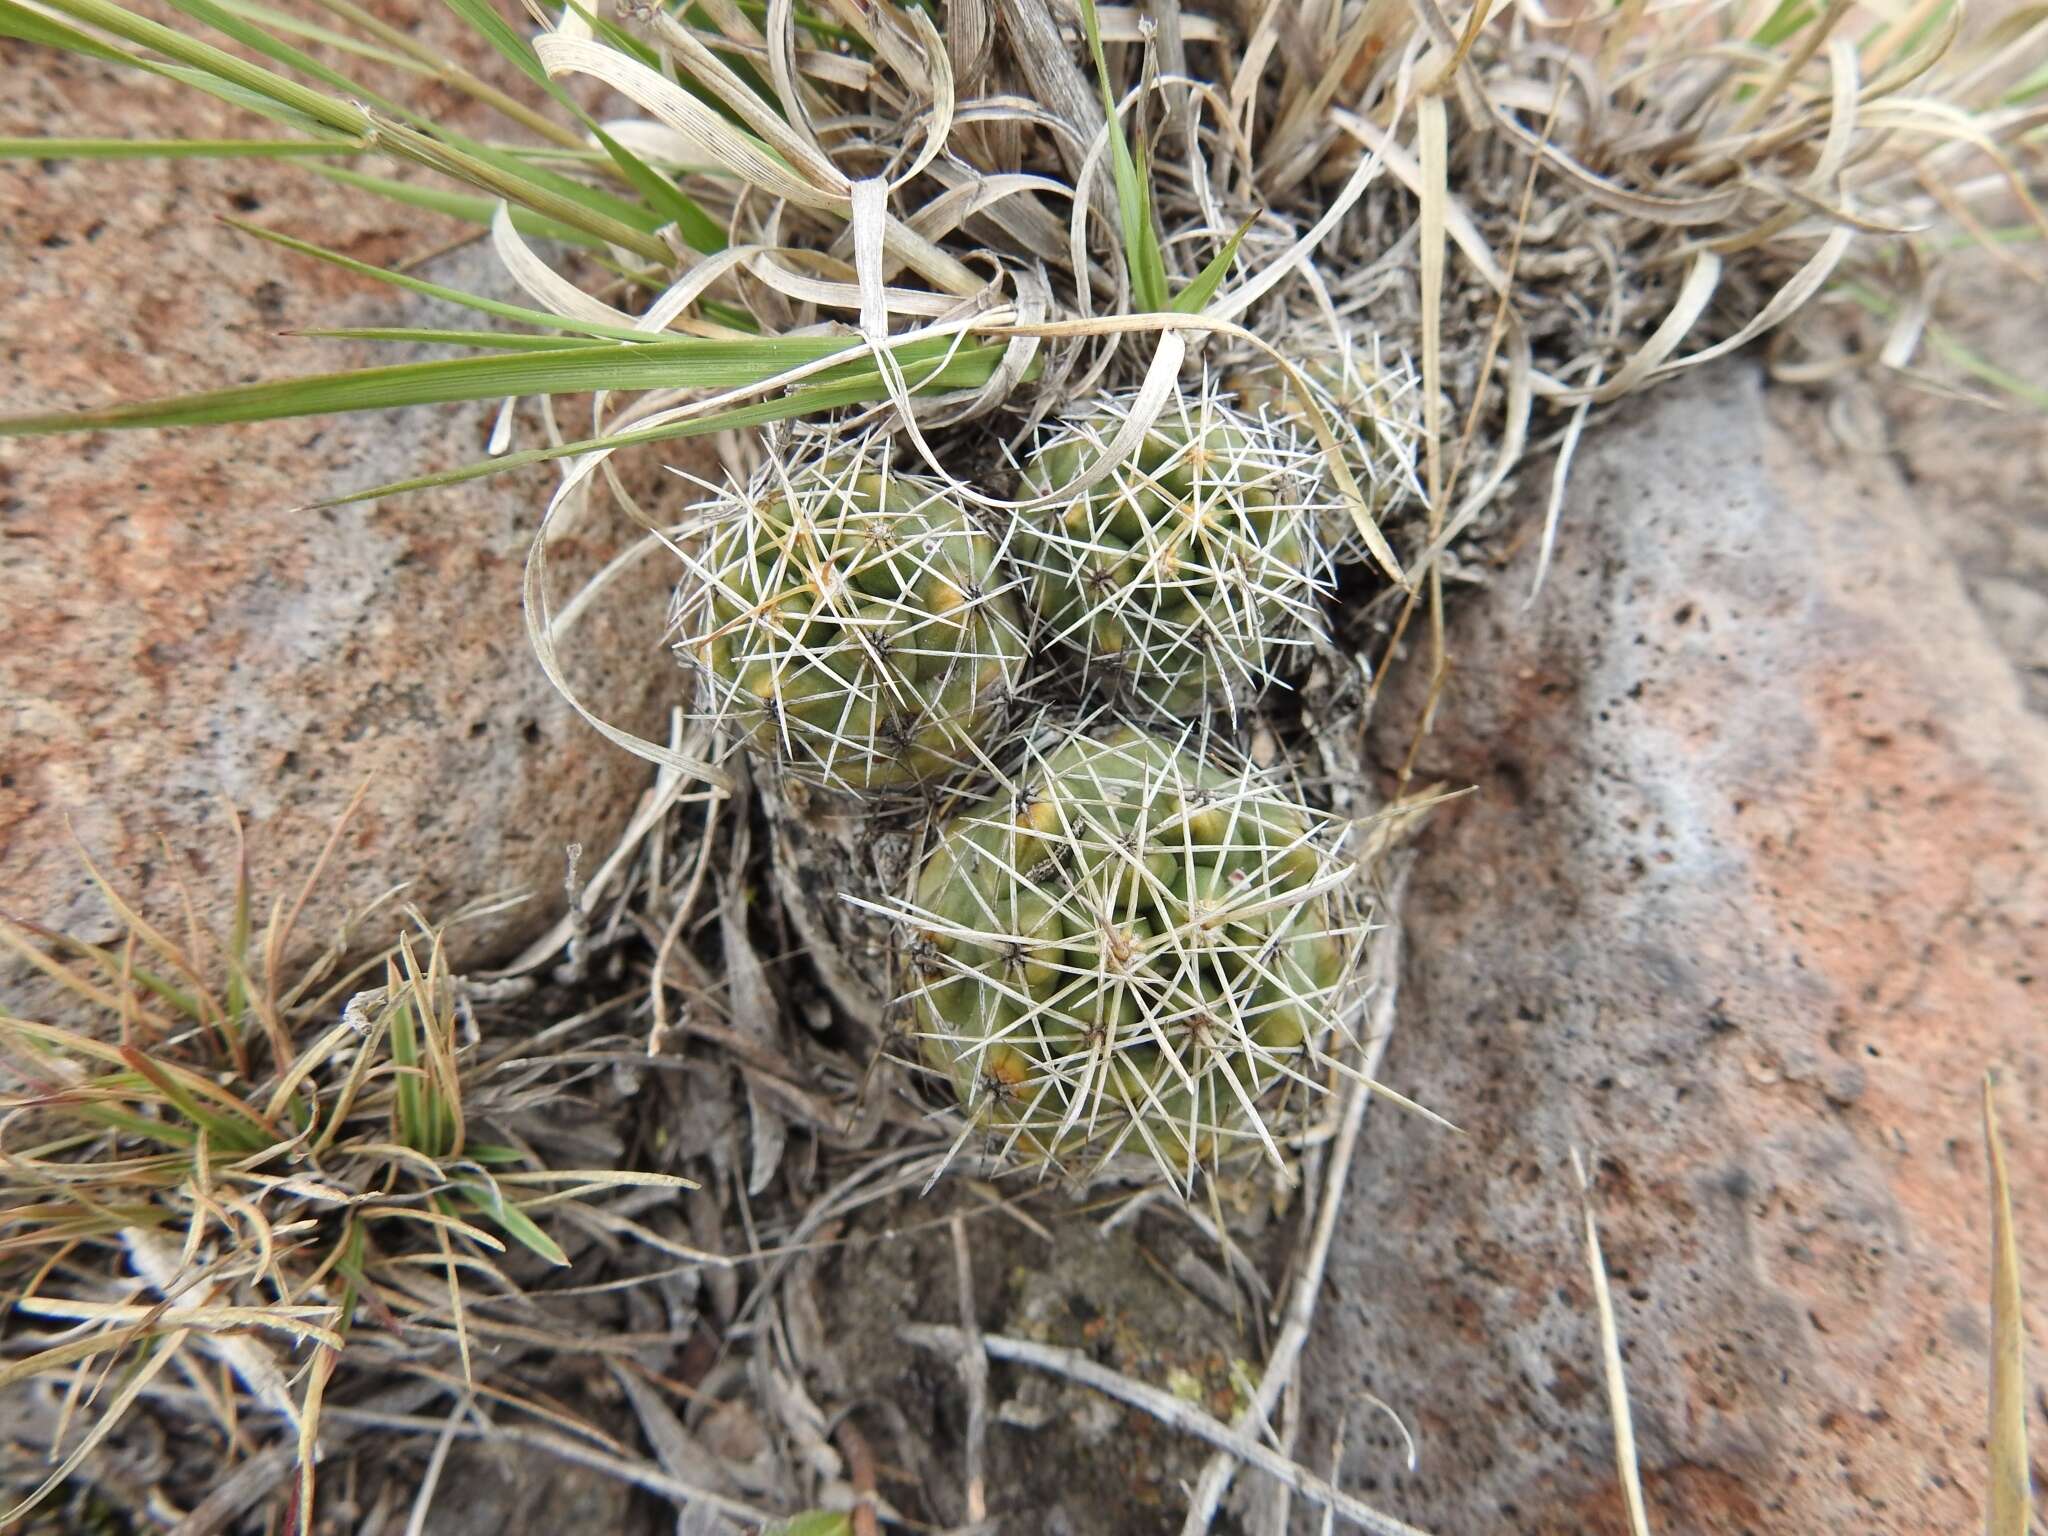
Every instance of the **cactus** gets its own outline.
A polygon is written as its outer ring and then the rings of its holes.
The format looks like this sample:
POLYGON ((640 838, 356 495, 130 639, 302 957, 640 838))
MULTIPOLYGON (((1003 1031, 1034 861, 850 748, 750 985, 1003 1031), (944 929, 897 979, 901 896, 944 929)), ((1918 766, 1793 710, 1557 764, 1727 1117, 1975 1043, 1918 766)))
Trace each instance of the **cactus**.
POLYGON ((690 571, 676 597, 677 649, 698 673, 705 710, 728 723, 751 749, 802 780, 833 790, 875 794, 931 783, 980 766, 982 741, 999 727, 1027 657, 1021 602, 1005 578, 999 543, 935 482, 892 469, 887 440, 872 435, 847 443, 812 437, 769 459, 744 490, 732 487, 706 505, 680 545, 690 571))
MULTIPOLYGON (((1422 499, 1415 462, 1422 431, 1419 386, 1414 370, 1404 361, 1385 363, 1376 340, 1336 356, 1317 354, 1296 364, 1314 406, 1336 435, 1339 450, 1370 515, 1377 523, 1403 504, 1422 499)), ((1253 364, 1224 373, 1223 386, 1242 410, 1263 419, 1301 429, 1308 406, 1289 377, 1263 356, 1253 364)), ((1348 504, 1337 492, 1325 462, 1320 467, 1325 489, 1322 531, 1332 560, 1342 565, 1367 559, 1367 551, 1348 504)))
MULTIPOLYGON (((1249 707, 1321 631, 1319 599, 1328 577, 1317 525, 1327 509, 1313 447, 1282 423, 1240 413, 1206 390, 1182 397, 1145 431, 1134 453, 1079 492, 1021 516, 1014 551, 1053 646, 1079 658, 1084 678, 1136 712, 1185 719, 1219 707, 1234 717, 1249 707)), ((1107 397, 1046 429, 1022 473, 1025 497, 1045 498, 1101 463, 1130 414, 1132 397, 1107 397)))
POLYGON ((1285 1103, 1319 1086, 1304 1070, 1356 1000, 1357 956, 1365 930, 1351 895, 1356 873, 1329 821, 1248 769, 1225 767, 1180 742, 1121 724, 1093 735, 1070 726, 1039 733, 1007 789, 953 817, 938 835, 900 917, 908 931, 909 997, 924 1062, 948 1080, 975 1124, 1001 1140, 1005 1152, 1042 1164, 1100 1163, 1141 1149, 1176 1183, 1248 1149, 1279 1156, 1266 1121, 1285 1103))

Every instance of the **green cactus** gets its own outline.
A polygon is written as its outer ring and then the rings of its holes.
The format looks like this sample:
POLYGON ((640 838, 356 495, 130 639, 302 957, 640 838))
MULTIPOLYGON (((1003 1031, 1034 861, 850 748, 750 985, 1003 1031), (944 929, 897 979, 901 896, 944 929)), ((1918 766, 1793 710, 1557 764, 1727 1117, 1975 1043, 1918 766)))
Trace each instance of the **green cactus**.
MULTIPOLYGON (((1378 523, 1403 504, 1423 499, 1415 464, 1422 432, 1419 383, 1407 362, 1385 362, 1375 341, 1335 357, 1324 352, 1296 363, 1313 405, 1336 436, 1338 448, 1370 515, 1378 523)), ((1306 431, 1307 407, 1292 379, 1263 355, 1250 364, 1223 374, 1223 387, 1246 413, 1306 431)), ((1325 489, 1321 530, 1332 560, 1342 565, 1370 559, 1349 505, 1338 492, 1325 460, 1319 467, 1325 489)))
POLYGON ((999 727, 1026 658, 1022 605, 1004 573, 999 543, 936 483, 892 469, 886 440, 868 436, 852 443, 813 442, 767 462, 744 491, 734 488, 709 503, 680 545, 689 571, 677 597, 678 650, 698 671, 703 705, 757 753, 796 777, 830 789, 870 794, 928 784, 981 766, 983 741, 999 727))
POLYGON ((1253 1148, 1279 1157, 1266 1123, 1278 1107, 1319 1086, 1305 1068, 1356 1001, 1356 958, 1365 931, 1351 896, 1356 871, 1330 821, 1249 770, 1222 766, 1180 741, 1121 725, 1094 734, 1059 726, 1036 736, 1009 788, 951 818, 927 856, 904 912, 913 1010, 923 1060, 947 1079, 976 1124, 1025 1161, 1069 1165, 1143 1151, 1176 1183, 1253 1148))
MULTIPOLYGON (((1314 449, 1284 424, 1245 415, 1204 390, 1183 396, 1146 430, 1135 451, 1080 492, 1022 515, 1013 547, 1052 646, 1079 659, 1085 679, 1137 712, 1184 719, 1218 708, 1234 716, 1249 708, 1310 646, 1321 627, 1319 599, 1328 577, 1317 525, 1326 506, 1314 449)), ((1130 414, 1131 397, 1109 397, 1049 427, 1022 471, 1023 496, 1046 497, 1101 463, 1130 414)))

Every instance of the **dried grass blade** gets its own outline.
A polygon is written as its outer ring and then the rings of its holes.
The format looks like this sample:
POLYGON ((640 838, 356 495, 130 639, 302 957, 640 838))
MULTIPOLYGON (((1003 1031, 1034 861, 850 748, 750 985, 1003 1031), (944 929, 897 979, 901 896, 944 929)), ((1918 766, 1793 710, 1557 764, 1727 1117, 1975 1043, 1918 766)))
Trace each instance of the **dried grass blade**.
POLYGON ((1995 1075, 1987 1072, 1983 1086, 1983 1119, 1993 1219, 1991 1316, 1993 1321, 1990 1391, 1990 1485, 1987 1491, 1986 1536, 2026 1536, 2031 1517, 2030 1475, 2026 1430, 2024 1341, 2018 1249, 2014 1234, 2008 1173, 1996 1118, 1995 1075))
POLYGON ((1722 270, 1722 259, 1712 251, 1698 252, 1665 318, 1605 385, 1586 391, 1597 402, 1611 401, 1632 392, 1655 373, 1673 353, 1705 311, 1719 283, 1722 270))
POLYGON ((1608 1274, 1604 1263, 1591 1198, 1591 1187, 1578 1149, 1572 1149, 1573 1168, 1579 1181, 1589 1263, 1599 1320, 1604 1374, 1614 1429, 1617 1470, 1622 1483, 1631 1536, 1649 1536, 1638 1458, 1608 1274))
POLYGON ((1448 191, 1446 105, 1440 95, 1424 95, 1416 102, 1420 168, 1418 191, 1420 202, 1420 294, 1427 486, 1431 535, 1440 532, 1445 514, 1442 453, 1442 313, 1448 191))
POLYGON ((816 210, 839 210, 846 204, 844 190, 824 188, 794 172, 756 136, 745 133, 672 81, 616 49, 592 41, 556 33, 537 38, 534 49, 550 76, 583 73, 617 90, 689 141, 695 162, 717 166, 767 194, 816 210))
MULTIPOLYGON (((1542 590, 1552 561, 1571 464, 1581 438, 1593 401, 1591 393, 1577 405, 1567 426, 1553 469, 1550 493, 1546 507, 1536 570, 1529 594, 1523 605, 1525 611, 1534 604, 1542 590)), ((1596 362, 1587 384, 1589 391, 1596 391, 1600 382, 1600 369, 1596 362)))

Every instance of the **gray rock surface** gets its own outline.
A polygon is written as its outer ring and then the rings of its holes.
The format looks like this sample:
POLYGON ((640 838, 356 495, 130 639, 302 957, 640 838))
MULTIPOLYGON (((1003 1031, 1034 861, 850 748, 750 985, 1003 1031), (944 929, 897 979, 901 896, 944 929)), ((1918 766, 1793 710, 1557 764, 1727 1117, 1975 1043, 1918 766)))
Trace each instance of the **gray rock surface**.
MULTIPOLYGON (((1654 393, 1586 440, 1550 585, 1526 610, 1534 550, 1526 546, 1453 624, 1456 677, 1420 763, 1424 775, 1478 786, 1427 831, 1407 913, 1410 961, 1386 1079, 1464 1127, 1462 1139, 1373 1109, 1310 1350, 1308 1459, 1320 1466, 1348 1404, 1347 1486, 1437 1533, 1624 1531, 1569 1150, 1584 1148, 1592 1166, 1655 1530, 1670 1532, 1958 1532, 1981 1520, 1989 1231, 1977 1088, 1997 1062, 2023 1233, 2048 1230, 2048 1044, 2041 1031, 2048 893, 2048 738, 1935 531, 1886 461, 1833 454, 1817 413, 1734 366, 1654 393), (1409 1476, 1362 1391, 1398 1407, 1420 1438, 1420 1470, 1409 1476)), ((1399 704, 1379 722, 1381 759, 1398 763, 1409 739, 1399 704)), ((2027 1272, 2036 1341, 2048 1279, 2037 1240, 2027 1272)))

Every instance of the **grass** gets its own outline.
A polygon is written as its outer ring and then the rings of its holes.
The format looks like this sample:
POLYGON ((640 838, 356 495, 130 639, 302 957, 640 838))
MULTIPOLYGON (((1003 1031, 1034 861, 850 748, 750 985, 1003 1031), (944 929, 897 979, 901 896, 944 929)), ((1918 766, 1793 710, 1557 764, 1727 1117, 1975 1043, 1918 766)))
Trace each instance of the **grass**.
MULTIPOLYGON (((201 146, 89 136, 0 140, 0 154, 101 158, 204 153, 270 157, 478 224, 539 307, 504 306, 444 288, 436 294, 519 326, 470 338, 446 329, 392 329, 383 337, 523 355, 448 360, 0 423, 4 433, 191 424, 520 395, 653 392, 665 405, 621 409, 590 439, 534 456, 586 455, 630 431, 638 441, 798 415, 950 397, 957 415, 1058 407, 1078 386, 1132 380, 1144 368, 1144 314, 1238 319, 1273 344, 1342 351, 1363 321, 1422 358, 1432 414, 1452 369, 1500 320, 1461 307, 1453 246, 1497 289, 1520 262, 1593 271, 1600 250, 1631 253, 1590 304, 1519 273, 1497 296, 1523 332, 1572 332, 1549 356, 1497 350, 1527 401, 1609 400, 1781 323, 1821 286, 1907 232, 1930 207, 1918 181, 1977 169, 2014 191, 2037 232, 2048 226, 2025 185, 2040 148, 2023 61, 2035 31, 2000 36, 1994 56, 1950 57, 1953 6, 1920 7, 1909 30, 1879 20, 1846 41, 1840 11, 1629 9, 1543 29, 1524 16, 1377 11, 1282 49, 1264 24, 1236 42, 1191 27, 1184 48, 1241 95, 1236 60, 1265 57, 1270 80, 1235 127, 1217 116, 1221 102, 1159 78, 1125 8, 1082 5, 1084 70, 992 59, 958 80, 922 8, 837 1, 769 38, 743 9, 655 13, 623 25, 567 5, 515 26, 482 0, 452 0, 507 77, 487 81, 345 0, 316 0, 305 17, 259 5, 176 0, 171 27, 108 0, 3 1, 0 34, 174 79, 237 104, 284 134, 201 146), (1394 275, 1376 260, 1314 278, 1307 258, 1412 220, 1421 235, 1399 257, 1421 321, 1346 315, 1348 293, 1394 275), (404 88, 424 77, 452 87, 501 119, 510 139, 478 139, 422 114, 404 88), (1557 40, 1593 59, 1611 101, 1597 114, 1530 45, 1557 40), (965 304, 970 324, 921 343, 923 359, 957 345, 948 365, 905 376, 931 318, 965 304), (594 264, 572 281, 526 244, 536 234, 587 250, 594 264), (587 109, 579 78, 643 115, 631 132, 587 109), (1364 145, 1374 150, 1333 200, 1317 188, 1364 145), (1503 152, 1526 164, 1526 179, 1474 175, 1503 152), (1032 324, 1070 316, 1089 328, 1058 338, 1032 324), (827 353, 840 359, 836 378, 798 371, 827 353), (1848 58, 1865 61, 1853 98, 1841 89, 1848 58), (1678 344, 1702 328, 1719 339, 1682 356, 1678 344), (1037 93, 1037 118, 1007 101, 1037 93)), ((1471 469, 1476 417, 1456 441, 1432 415, 1431 543, 1456 535, 1455 490, 1471 469)))
POLYGON ((294 898, 257 907, 237 827, 226 931, 205 929, 189 892, 182 915, 146 917, 87 865, 124 934, 110 945, 88 944, 12 918, 0 922, 0 943, 42 976, 49 1005, 35 1017, 0 1009, 0 1055, 13 1086, 0 1096, 1 1391, 48 1387, 50 1465, 31 1489, 1 1487, 0 1528, 22 1518, 75 1474, 166 1371, 197 1381, 228 1443, 249 1444, 241 1417, 256 1411, 279 1419, 298 1448, 295 1508, 310 1517, 322 1401, 331 1380, 346 1384, 364 1347, 377 1375, 450 1346, 469 1379, 475 1297, 518 1297, 525 1276, 570 1262, 552 1229, 605 1193, 627 1186, 690 1187, 671 1175, 548 1166, 522 1131, 537 1109, 569 1090, 570 1071, 531 1063, 487 1037, 470 985, 447 970, 443 926, 406 912, 404 932, 368 959, 353 960, 345 938, 302 969, 289 969, 296 920, 323 872, 324 854, 294 898))

